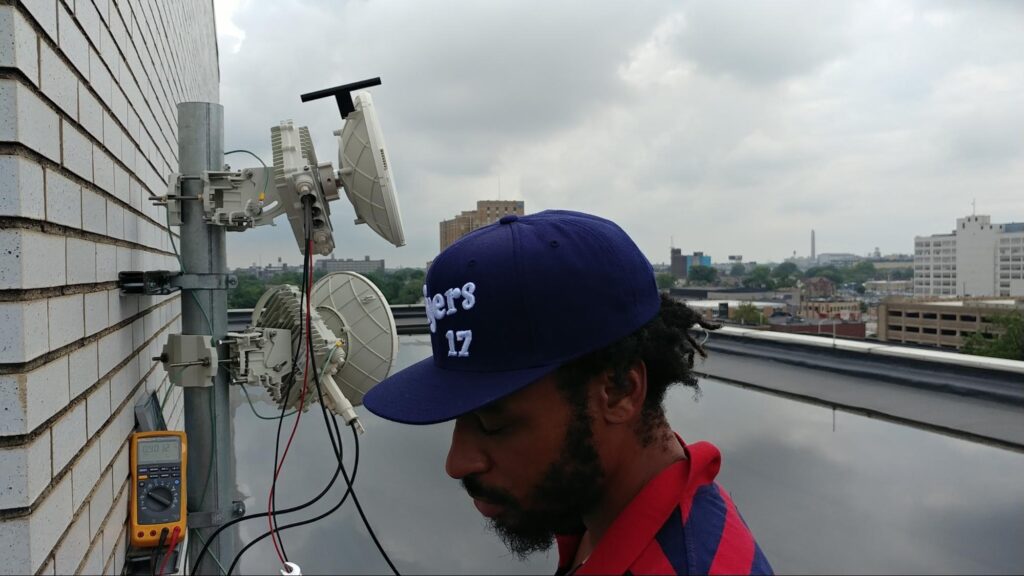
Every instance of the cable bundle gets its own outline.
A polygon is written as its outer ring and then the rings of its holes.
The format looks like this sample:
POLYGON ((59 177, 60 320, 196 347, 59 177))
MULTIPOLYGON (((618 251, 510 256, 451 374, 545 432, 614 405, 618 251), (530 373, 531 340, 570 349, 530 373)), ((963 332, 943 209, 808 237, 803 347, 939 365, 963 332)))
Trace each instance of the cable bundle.
MULTIPOLYGON (((313 274, 311 229, 313 216, 311 204, 304 199, 304 229, 306 250, 304 256, 301 291, 299 309, 305 311, 304 321, 300 323, 300 337, 305 339, 304 345, 296 347, 292 365, 296 366, 300 352, 305 355, 299 410, 295 411, 296 418, 283 451, 280 451, 281 433, 288 403, 282 403, 281 410, 276 419, 278 423, 276 439, 273 478, 268 500, 267 512, 247 515, 230 521, 219 527, 204 544, 194 563, 190 573, 195 574, 200 562, 217 536, 226 529, 243 521, 266 517, 268 521, 268 531, 254 539, 239 551, 226 571, 228 575, 232 573, 244 554, 253 546, 268 536, 272 538, 277 555, 287 574, 289 559, 280 533, 286 530, 318 521, 337 511, 351 495, 361 518, 379 552, 394 574, 399 573, 380 543, 369 523, 353 488, 359 465, 359 435, 353 427, 355 454, 351 479, 343 463, 343 449, 340 428, 335 415, 328 413, 321 388, 321 378, 314 354, 309 354, 314 344, 311 327, 311 306, 310 302, 313 274), (298 428, 309 387, 310 364, 312 366, 313 382, 330 442, 338 464, 329 482, 320 493, 301 505, 278 510, 276 506, 277 483, 290 447, 298 428), (278 526, 278 518, 282 515, 305 510, 320 500, 331 490, 339 475, 343 477, 347 488, 341 500, 325 512, 316 517, 282 526, 278 526)), ((297 378, 291 378, 282 397, 289 399, 297 378)))

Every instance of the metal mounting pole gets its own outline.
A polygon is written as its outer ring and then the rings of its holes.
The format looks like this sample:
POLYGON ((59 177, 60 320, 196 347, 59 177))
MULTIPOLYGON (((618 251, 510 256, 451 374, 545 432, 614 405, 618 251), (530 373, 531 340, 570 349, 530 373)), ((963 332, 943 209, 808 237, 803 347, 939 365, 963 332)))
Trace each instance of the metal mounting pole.
MULTIPOLYGON (((232 501, 236 488, 227 373, 220 369, 212 387, 184 387, 185 430, 189 445, 187 483, 189 512, 201 516, 225 521, 231 518, 232 501)), ((223 170, 223 107, 219 104, 200 102, 186 102, 177 104, 179 172, 182 176, 181 193, 183 197, 198 197, 202 191, 202 182, 198 177, 203 170, 223 170)), ((182 204, 181 254, 184 271, 193 274, 227 274, 225 229, 209 225, 203 220, 202 202, 185 200, 182 204)), ((227 295, 224 289, 183 289, 181 298, 183 334, 210 335, 218 341, 224 337, 227 327, 227 295)), ((197 569, 199 574, 220 574, 215 558, 230 563, 235 553, 235 531, 229 529, 220 534, 197 569)), ((189 537, 189 560, 193 562, 204 544, 198 538, 189 537)), ((209 539, 215 527, 194 526, 205 541, 209 539)), ((220 349, 221 357, 226 357, 226 349, 220 349)))

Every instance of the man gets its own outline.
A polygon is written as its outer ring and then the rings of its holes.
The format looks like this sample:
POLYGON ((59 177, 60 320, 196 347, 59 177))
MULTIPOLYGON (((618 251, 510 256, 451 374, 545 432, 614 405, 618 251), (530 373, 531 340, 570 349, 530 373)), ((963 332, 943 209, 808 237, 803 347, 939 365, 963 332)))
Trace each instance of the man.
POLYGON ((694 355, 705 352, 689 334, 689 328, 716 329, 684 305, 659 296, 652 267, 633 242, 614 222, 569 211, 549 211, 522 217, 508 216, 459 240, 434 260, 424 290, 434 355, 380 382, 363 400, 369 410, 383 418, 414 425, 456 420, 445 471, 460 481, 509 549, 521 556, 547 549, 557 540, 559 556, 558 574, 608 574, 769 573, 771 568, 728 495, 713 482, 721 463, 718 449, 707 443, 686 444, 669 428, 661 402, 670 383, 698 386, 691 372, 694 355))

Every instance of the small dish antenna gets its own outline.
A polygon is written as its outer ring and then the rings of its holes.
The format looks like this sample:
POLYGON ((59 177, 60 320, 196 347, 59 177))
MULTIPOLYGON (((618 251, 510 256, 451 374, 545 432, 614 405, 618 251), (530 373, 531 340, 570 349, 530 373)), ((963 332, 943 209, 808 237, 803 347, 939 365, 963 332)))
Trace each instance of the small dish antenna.
POLYGON ((372 98, 368 92, 358 92, 353 97, 352 91, 381 84, 379 77, 301 95, 302 102, 333 96, 337 102, 340 113, 345 122, 342 128, 334 132, 338 139, 338 153, 339 165, 338 178, 356 212, 355 224, 366 224, 380 236, 397 247, 406 245, 400 209, 395 184, 381 127, 377 117, 372 98))
MULTIPOLYGON (((386 299, 377 287, 365 277, 353 272, 337 272, 326 275, 313 286, 310 300, 311 352, 316 364, 327 407, 350 423, 357 418, 352 407, 361 405, 365 393, 387 376, 398 354, 398 335, 394 319, 386 299)), ((282 285, 272 287, 265 292, 254 308, 250 327, 242 333, 228 333, 227 337, 232 359, 232 380, 239 385, 263 385, 280 408, 298 408, 302 398, 301 383, 305 380, 310 389, 314 384, 314 372, 304 376, 307 341, 302 329, 301 294, 296 286, 282 285), (300 359, 293 365, 291 361, 293 357, 300 359)), ((307 409, 318 397, 307 390, 302 408, 307 409)))

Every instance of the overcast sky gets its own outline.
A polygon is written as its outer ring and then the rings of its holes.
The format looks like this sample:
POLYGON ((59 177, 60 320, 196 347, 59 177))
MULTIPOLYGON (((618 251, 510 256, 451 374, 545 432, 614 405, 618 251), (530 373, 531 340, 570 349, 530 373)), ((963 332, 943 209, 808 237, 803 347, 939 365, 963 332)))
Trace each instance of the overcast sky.
MULTIPOLYGON (((810 229, 817 229, 817 252, 913 252, 913 235, 947 232, 973 208, 999 222, 1024 221, 1024 2, 840 2, 477 1, 456 2, 377 0, 215 0, 227 148, 248 148, 270 161, 269 127, 286 118, 310 127, 320 159, 337 159, 332 131, 342 123, 332 100, 301 104, 298 94, 379 75, 384 83, 372 91, 389 150, 404 218, 407 246, 395 249, 364 226, 353 226, 354 211, 344 198, 332 205, 337 258, 385 258, 388 266, 422 266, 438 252, 438 223, 484 199, 524 199, 528 213, 554 208, 588 211, 618 221, 654 263, 668 261, 670 239, 685 252, 701 250, 718 262, 735 253, 759 262, 810 253, 810 229)), ((302 261, 286 220, 276 227, 229 234, 229 266, 302 261)), ((254 165, 245 156, 228 158, 235 168, 254 165)))

